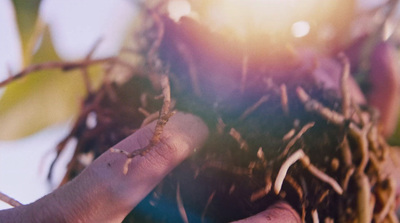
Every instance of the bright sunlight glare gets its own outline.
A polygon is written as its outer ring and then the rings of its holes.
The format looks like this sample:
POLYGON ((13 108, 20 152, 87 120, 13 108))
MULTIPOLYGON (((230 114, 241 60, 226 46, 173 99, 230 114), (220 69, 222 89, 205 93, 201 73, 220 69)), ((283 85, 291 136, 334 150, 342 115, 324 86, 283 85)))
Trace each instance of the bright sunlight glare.
POLYGON ((306 36, 310 31, 310 24, 308 22, 304 21, 298 21, 293 24, 291 28, 291 31, 294 37, 300 38, 306 36))
POLYGON ((210 0, 205 0, 201 5, 200 14, 203 21, 213 30, 236 36, 239 39, 247 39, 252 36, 267 35, 270 39, 274 39, 275 42, 284 41, 294 36, 299 38, 310 33, 310 23, 317 24, 324 21, 334 14, 338 7, 339 1, 333 0, 304 0, 300 1, 296 0, 223 0, 216 1, 210 0))
POLYGON ((185 0, 170 0, 167 7, 168 13, 170 18, 177 22, 181 17, 189 15, 191 12, 191 6, 189 2, 185 0))

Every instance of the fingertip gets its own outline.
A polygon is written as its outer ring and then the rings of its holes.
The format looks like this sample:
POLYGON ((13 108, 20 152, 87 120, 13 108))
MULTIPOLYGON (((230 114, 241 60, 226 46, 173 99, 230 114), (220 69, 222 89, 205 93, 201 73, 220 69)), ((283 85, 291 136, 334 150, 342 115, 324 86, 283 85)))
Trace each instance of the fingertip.
POLYGON ((299 223, 301 222, 300 218, 298 214, 288 203, 281 201, 280 201, 269 207, 268 209, 248 218, 237 221, 234 222, 237 223, 266 223, 270 222, 277 223, 299 223))

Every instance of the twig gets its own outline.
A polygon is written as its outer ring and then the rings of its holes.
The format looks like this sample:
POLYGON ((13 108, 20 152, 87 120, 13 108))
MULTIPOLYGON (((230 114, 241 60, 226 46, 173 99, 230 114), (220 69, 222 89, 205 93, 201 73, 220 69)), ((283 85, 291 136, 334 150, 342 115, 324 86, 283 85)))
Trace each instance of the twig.
POLYGON ((236 129, 232 128, 231 127, 229 134, 239 143, 240 149, 247 151, 249 150, 249 147, 247 143, 242 137, 241 135, 236 129))
POLYGON ((143 156, 148 152, 155 146, 160 142, 160 138, 164 128, 169 119, 175 112, 170 112, 171 97, 170 96, 170 87, 167 75, 162 75, 161 78, 162 94, 164 98, 163 103, 156 126, 154 132, 153 136, 150 140, 148 145, 144 148, 138 149, 130 153, 125 151, 114 148, 111 149, 112 152, 115 152, 125 154, 128 158, 124 166, 124 174, 127 174, 129 165, 134 157, 138 155, 143 156))
POLYGON ((341 60, 343 67, 343 69, 341 77, 341 85, 340 83, 342 98, 342 112, 345 118, 348 119, 350 118, 350 105, 351 101, 348 83, 348 81, 350 73, 350 65, 348 57, 347 57, 343 52, 338 55, 340 60, 341 60))
MULTIPOLYGON (((87 93, 91 94, 93 91, 93 89, 92 84, 90 79, 88 70, 86 66, 85 66, 81 68, 83 80, 87 91, 87 93)), ((102 41, 102 38, 99 38, 93 45, 89 52, 85 58, 86 61, 90 61, 95 51, 98 47, 102 41)))
POLYGON ((16 200, 12 198, 1 192, 0 193, 0 201, 2 201, 14 207, 20 206, 23 205, 23 204, 16 200))
POLYGON ((279 159, 285 156, 286 156, 290 149, 303 135, 306 131, 315 125, 315 122, 310 122, 303 126, 302 129, 298 132, 296 136, 289 141, 281 155, 280 154, 279 159))
POLYGON ((115 57, 109 57, 107 58, 91 60, 90 61, 86 60, 71 62, 55 61, 51 62, 47 62, 39 64, 35 64, 28 67, 16 74, 3 81, 0 82, 0 87, 2 87, 31 73, 42 70, 49 69, 60 69, 64 71, 67 71, 84 67, 101 63, 110 62, 116 59, 115 57))
MULTIPOLYGON (((156 58, 156 53, 160 46, 165 32, 165 26, 157 12, 153 10, 149 10, 152 17, 158 29, 157 37, 151 46, 148 55, 148 59, 152 60, 152 59, 156 58)), ((154 62, 156 61, 151 61, 154 62)))
POLYGON ((274 190, 275 194, 279 194, 279 193, 281 190, 282 185, 288 170, 290 167, 291 166, 300 159, 304 157, 305 155, 304 151, 301 149, 299 149, 290 156, 287 159, 282 165, 280 168, 275 181, 274 186, 274 190))
POLYGON ((263 96, 254 104, 245 110, 243 114, 239 117, 239 120, 243 120, 249 115, 257 109, 264 103, 268 101, 269 97, 269 95, 265 95, 263 96))
POLYGON ((282 108, 285 114, 288 115, 289 113, 289 109, 288 98, 287 89, 285 84, 283 84, 280 86, 281 96, 281 102, 282 108))

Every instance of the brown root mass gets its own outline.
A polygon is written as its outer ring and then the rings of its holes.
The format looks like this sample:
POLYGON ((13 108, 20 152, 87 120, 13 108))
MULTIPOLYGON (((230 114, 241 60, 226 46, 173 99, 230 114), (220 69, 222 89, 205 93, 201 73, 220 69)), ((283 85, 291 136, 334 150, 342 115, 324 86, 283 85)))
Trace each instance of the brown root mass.
MULTIPOLYGON (((173 171, 134 209, 124 222, 226 222, 248 217, 265 209, 278 200, 286 200, 296 209, 304 222, 309 222, 318 218, 322 221, 348 222, 393 221, 395 180, 382 169, 383 165, 391 159, 389 155, 391 149, 379 134, 374 115, 368 109, 351 102, 348 97, 350 93, 346 86, 347 73, 342 76, 342 93, 328 90, 306 76, 297 75, 299 71, 293 71, 293 78, 284 78, 278 75, 265 75, 273 62, 251 59, 260 57, 261 51, 249 48, 246 52, 232 43, 221 44, 221 39, 192 21, 176 24, 165 18, 159 17, 158 25, 145 34, 162 32, 148 49, 148 71, 137 71, 130 80, 122 85, 106 83, 97 91, 88 96, 83 105, 81 114, 69 136, 59 146, 60 152, 68 140, 76 138, 78 142, 74 156, 68 167, 65 182, 73 178, 85 167, 79 157, 92 152, 96 157, 133 132, 160 110, 166 102, 156 97, 162 91, 159 79, 164 72, 153 64, 160 63, 167 67, 171 86, 171 98, 175 105, 174 109, 199 115, 207 124, 211 132, 208 143, 173 171), (97 125, 91 129, 85 124, 89 113, 97 115, 97 125), (226 53, 234 56, 226 58, 226 53), (213 38, 202 38, 209 35, 213 38)), ((273 60, 283 60, 278 54, 273 60)), ((296 58, 286 63, 297 63, 296 58)))

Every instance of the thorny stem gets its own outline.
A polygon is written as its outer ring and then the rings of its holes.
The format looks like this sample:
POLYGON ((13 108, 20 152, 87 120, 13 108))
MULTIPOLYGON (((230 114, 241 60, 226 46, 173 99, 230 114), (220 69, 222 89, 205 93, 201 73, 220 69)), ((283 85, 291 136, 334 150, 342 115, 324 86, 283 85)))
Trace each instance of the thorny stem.
POLYGON ((127 156, 127 160, 124 166, 123 172, 127 175, 129 165, 132 161, 133 158, 139 155, 142 156, 146 155, 148 152, 160 142, 160 138, 163 131, 164 127, 167 123, 169 119, 175 112, 170 112, 171 99, 170 90, 169 80, 167 75, 162 75, 160 80, 162 89, 163 103, 156 125, 152 138, 150 140, 148 145, 143 148, 134 151, 129 153, 123 150, 112 148, 111 149, 112 152, 121 153, 127 156))
POLYGON ((14 207, 20 206, 23 205, 23 204, 16 200, 1 192, 0 193, 0 201, 2 201, 14 207))

